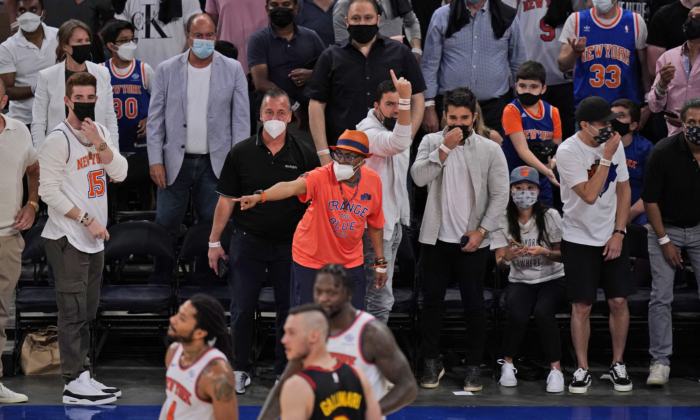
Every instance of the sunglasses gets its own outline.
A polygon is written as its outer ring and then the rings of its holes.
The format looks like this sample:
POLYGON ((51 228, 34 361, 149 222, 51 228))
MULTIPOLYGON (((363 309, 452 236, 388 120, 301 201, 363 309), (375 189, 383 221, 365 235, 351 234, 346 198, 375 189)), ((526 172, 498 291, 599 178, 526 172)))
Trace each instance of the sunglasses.
POLYGON ((336 151, 332 151, 331 153, 331 157, 336 161, 340 163, 348 164, 352 164, 353 160, 360 156, 342 154, 336 151))

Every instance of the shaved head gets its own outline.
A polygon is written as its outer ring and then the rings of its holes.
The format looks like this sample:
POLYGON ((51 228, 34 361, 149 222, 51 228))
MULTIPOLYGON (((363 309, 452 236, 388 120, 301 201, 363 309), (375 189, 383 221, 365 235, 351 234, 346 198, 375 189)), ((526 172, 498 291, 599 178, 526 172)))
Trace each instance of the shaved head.
POLYGON ((289 360, 304 360, 312 353, 319 350, 324 351, 330 330, 330 322, 327 316, 321 307, 315 304, 309 304, 296 307, 291 309, 285 323, 284 329, 285 333, 281 341, 285 348, 285 352, 289 360))
POLYGON ((322 311, 314 310, 315 311, 304 312, 297 315, 301 317, 301 321, 304 329, 307 333, 314 331, 318 331, 324 342, 327 341, 329 334, 329 326, 328 321, 326 315, 322 311))

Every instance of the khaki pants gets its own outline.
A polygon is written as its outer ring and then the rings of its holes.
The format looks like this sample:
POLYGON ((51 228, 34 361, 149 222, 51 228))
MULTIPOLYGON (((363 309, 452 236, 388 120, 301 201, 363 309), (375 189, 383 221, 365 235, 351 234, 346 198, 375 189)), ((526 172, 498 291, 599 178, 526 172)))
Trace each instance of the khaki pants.
POLYGON ((77 378, 80 374, 87 370, 91 371, 91 364, 88 358, 88 354, 90 346, 90 334, 89 327, 97 312, 99 301, 102 271, 104 264, 104 251, 92 254, 85 253, 76 249, 66 237, 56 240, 44 239, 44 245, 48 261, 52 266, 55 277, 55 286, 58 311, 58 339, 61 362, 62 376, 66 384, 77 378))
MULTIPOLYGON (((7 338, 5 331, 6 324, 9 318, 10 307, 13 294, 21 272, 21 255, 25 245, 24 240, 20 233, 10 236, 0 237, 0 355, 4 348, 7 338)), ((0 378, 2 375, 2 363, 0 358, 0 378)))

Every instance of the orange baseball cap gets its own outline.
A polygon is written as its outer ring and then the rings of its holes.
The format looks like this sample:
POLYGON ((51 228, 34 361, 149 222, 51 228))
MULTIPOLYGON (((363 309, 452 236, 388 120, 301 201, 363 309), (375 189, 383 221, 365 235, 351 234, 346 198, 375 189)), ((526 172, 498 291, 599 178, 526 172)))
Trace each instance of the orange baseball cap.
POLYGON ((336 146, 329 146, 330 149, 334 150, 341 149, 355 152, 363 154, 367 158, 371 157, 373 154, 369 152, 369 141, 367 136, 364 132, 356 130, 346 130, 338 139, 336 146))

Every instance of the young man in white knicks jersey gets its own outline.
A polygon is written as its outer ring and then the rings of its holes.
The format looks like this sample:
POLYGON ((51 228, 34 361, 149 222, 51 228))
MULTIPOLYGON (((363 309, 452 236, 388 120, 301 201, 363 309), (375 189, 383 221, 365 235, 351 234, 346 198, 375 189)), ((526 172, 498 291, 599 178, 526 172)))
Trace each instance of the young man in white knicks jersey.
POLYGON ((178 313, 171 317, 168 333, 169 339, 174 342, 169 348, 166 355, 166 400, 161 411, 159 420, 238 420, 238 408, 235 390, 235 377, 229 361, 233 360, 233 338, 226 323, 224 309, 217 300, 210 296, 198 293, 180 306, 178 313))
MULTIPOLYGON (((417 392, 416 382, 407 360, 395 341, 393 334, 385 324, 379 322, 371 315, 352 306, 351 302, 354 291, 354 282, 342 265, 330 264, 320 269, 316 277, 314 287, 314 301, 321 306, 330 318, 331 328, 326 347, 329 353, 338 360, 362 371, 368 378, 380 406, 383 417, 408 405, 416 398, 417 392)), ((299 361, 290 360, 285 371, 280 380, 271 391, 260 413, 258 420, 274 420, 280 417, 280 394, 283 382, 304 368, 299 361)))

